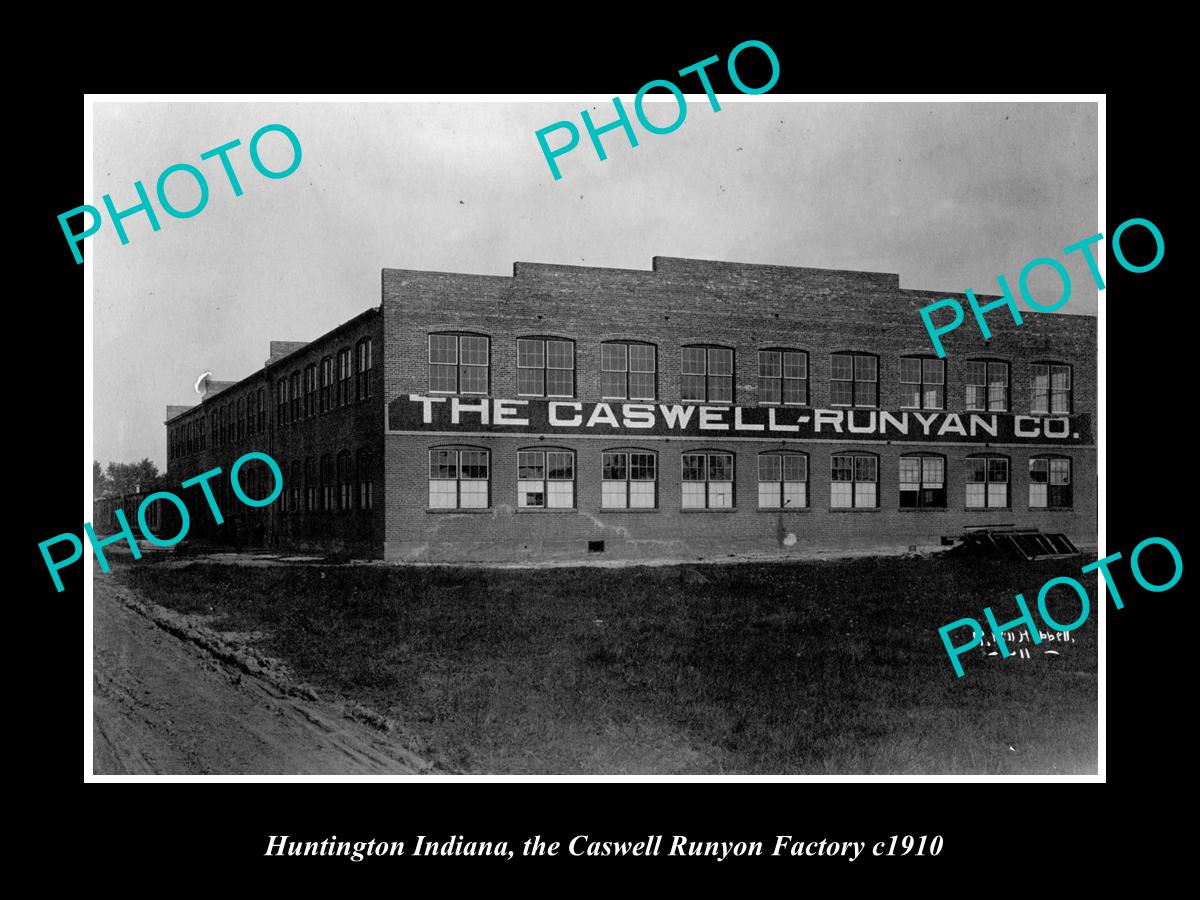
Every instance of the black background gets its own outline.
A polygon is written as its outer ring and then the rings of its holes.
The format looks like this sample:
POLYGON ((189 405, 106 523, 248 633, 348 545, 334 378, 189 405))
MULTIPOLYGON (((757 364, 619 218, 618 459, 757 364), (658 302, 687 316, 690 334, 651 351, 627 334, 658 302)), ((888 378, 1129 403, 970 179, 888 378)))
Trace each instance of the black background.
MULTIPOLYGON (((998 779, 977 783, 680 783, 328 784, 83 785, 80 772, 78 651, 82 566, 62 573, 68 590, 55 594, 35 544, 81 524, 79 428, 82 275, 56 222, 57 214, 89 201, 80 189, 83 94, 66 84, 24 102, 38 135, 21 164, 21 204, 8 263, 21 285, 9 298, 16 335, 28 349, 8 381, 18 409, 9 418, 10 477, 27 496, 10 504, 29 525, 18 532, 29 578, 10 598, 19 615, 8 635, 14 654, 31 659, 9 686, 26 698, 8 735, 30 768, 57 790, 32 807, 27 824, 63 866, 114 878, 113 887, 151 879, 158 887, 316 886, 382 879, 401 891, 432 875, 439 889, 535 883, 540 874, 589 879, 655 874, 714 887, 726 883, 753 890, 765 877, 794 892, 816 873, 841 883, 918 884, 937 890, 1042 890, 1076 884, 1075 869, 1172 857, 1171 797, 1191 755, 1181 734, 1194 708, 1184 667, 1193 638, 1184 618, 1186 579, 1169 592, 1151 595, 1135 585, 1124 562, 1115 566, 1126 609, 1107 611, 1107 787, 998 779), (946 847, 938 859, 813 858, 595 860, 566 857, 532 860, 263 858, 267 837, 411 840, 417 834, 519 843, 529 837, 637 840, 656 833, 706 840, 762 840, 771 848, 774 834, 873 842, 897 834, 942 834, 946 847), (222 881, 240 871, 246 881, 222 881)), ((596 92, 628 98, 644 83, 717 53, 723 61, 709 70, 717 93, 733 92, 722 65, 730 49, 746 37, 764 40, 776 50, 783 74, 771 93, 833 91, 1106 90, 1112 80, 1107 109, 1107 289, 1099 297, 1108 322, 1108 408, 1127 412, 1107 425, 1108 547, 1125 554, 1151 534, 1172 540, 1187 560, 1182 518, 1190 503, 1190 389, 1183 372, 1194 293, 1182 284, 1185 248, 1182 217, 1170 201, 1191 187, 1175 159, 1174 111, 1155 104, 1161 86, 1124 72, 1118 81, 1081 57, 1069 80, 998 56, 968 64, 952 45, 925 60, 859 51, 808 29, 721 26, 666 37, 616 25, 599 9, 592 39, 576 25, 557 35, 495 40, 414 32, 394 46, 363 46, 338 81, 308 53, 279 47, 229 66, 110 68, 87 80, 93 91, 209 91, 596 92), (1109 253, 1108 235, 1128 217, 1150 218, 1164 234, 1168 251, 1158 269, 1141 275, 1124 272, 1109 253), (266 72, 290 66, 291 78, 267 78, 266 72)), ((1147 260, 1154 249, 1135 228, 1122 242, 1130 260, 1147 260)), ((739 58, 739 71, 750 86, 766 82, 753 50, 739 58)), ((1144 570, 1152 580, 1165 581, 1150 550, 1144 570)), ((1065 234, 1059 247, 1084 236, 1065 234)), ((120 387, 98 383, 95 394, 120 387)))

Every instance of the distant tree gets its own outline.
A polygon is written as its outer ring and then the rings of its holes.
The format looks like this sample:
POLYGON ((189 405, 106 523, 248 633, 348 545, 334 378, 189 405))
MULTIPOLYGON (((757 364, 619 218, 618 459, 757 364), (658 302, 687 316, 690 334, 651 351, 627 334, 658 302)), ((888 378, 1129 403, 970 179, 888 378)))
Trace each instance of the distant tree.
POLYGON ((105 473, 99 461, 94 460, 93 465, 93 491, 96 498, 106 497, 112 494, 113 490, 112 482, 105 473))
POLYGON ((156 465, 148 458, 143 458, 139 463, 114 463, 110 462, 107 468, 107 478, 111 485, 114 494, 121 496, 131 493, 140 488, 144 491, 158 487, 161 477, 156 465))

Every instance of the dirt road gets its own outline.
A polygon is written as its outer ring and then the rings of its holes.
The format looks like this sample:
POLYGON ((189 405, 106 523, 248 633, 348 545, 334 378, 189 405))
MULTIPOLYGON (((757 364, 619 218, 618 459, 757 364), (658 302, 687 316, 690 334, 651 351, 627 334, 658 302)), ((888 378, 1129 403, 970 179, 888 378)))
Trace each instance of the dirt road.
POLYGON ((95 774, 418 774, 429 766, 401 745, 398 739, 347 718, 338 705, 292 696, 269 678, 251 674, 167 630, 125 602, 132 594, 109 578, 95 578, 93 764, 95 774))

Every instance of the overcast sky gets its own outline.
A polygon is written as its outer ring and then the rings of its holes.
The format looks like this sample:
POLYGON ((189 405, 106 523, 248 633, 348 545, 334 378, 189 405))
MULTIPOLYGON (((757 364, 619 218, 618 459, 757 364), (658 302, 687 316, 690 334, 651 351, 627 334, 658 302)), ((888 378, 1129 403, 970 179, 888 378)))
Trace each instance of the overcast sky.
MULTIPOLYGON (((86 243, 94 268, 94 455, 104 463, 149 457, 165 469, 165 406, 197 403, 196 378, 210 369, 218 380, 239 380, 264 363, 270 340, 310 340, 379 302, 383 267, 511 276, 513 260, 649 270, 654 255, 899 273, 903 288, 995 292, 998 272, 1014 284, 1023 264, 1097 232, 1097 121, 1095 104, 826 104, 739 102, 723 96, 717 113, 700 94, 678 131, 658 137, 638 128, 639 146, 631 149, 619 129, 603 136, 609 159, 599 162, 584 133, 579 147, 558 159, 564 177, 554 182, 533 132, 563 118, 580 125, 579 109, 594 107, 597 126, 611 120, 612 102, 455 104, 99 103, 94 110, 94 195, 84 200, 98 207, 109 192, 118 211, 137 203, 133 182, 140 179, 152 197, 159 172, 178 162, 194 164, 206 174, 211 191, 207 208, 191 219, 173 219, 156 206, 162 230, 154 233, 142 213, 124 220, 131 243, 122 247, 109 221, 86 243), (268 122, 286 124, 304 147, 300 168, 286 179, 268 180, 255 171, 247 154, 250 136, 268 122), (217 159, 201 162, 199 154, 236 138, 243 143, 229 154, 245 193, 235 198, 217 159)), ((1078 253, 1067 264, 1076 289, 1064 313, 1096 314, 1098 294, 1078 253)), ((199 193, 187 175, 172 175, 167 196, 181 210, 193 206, 199 193)), ((260 144, 266 165, 281 170, 291 158, 285 138, 273 133, 260 144)), ((1058 284, 1033 281, 1035 297, 1058 298, 1058 284)), ((673 119, 674 101, 649 115, 663 125, 673 119)))

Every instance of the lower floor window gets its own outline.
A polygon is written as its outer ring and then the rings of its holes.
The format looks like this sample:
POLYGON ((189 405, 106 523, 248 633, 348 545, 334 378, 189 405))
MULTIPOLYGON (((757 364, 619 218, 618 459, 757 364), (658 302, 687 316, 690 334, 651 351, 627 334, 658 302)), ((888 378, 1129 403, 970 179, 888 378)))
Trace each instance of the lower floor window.
POLYGON ((487 508, 489 493, 489 453, 484 450, 432 450, 430 454, 429 497, 429 507, 433 509, 464 508, 487 508))
POLYGON ((734 504, 733 479, 734 455, 722 453, 696 453, 682 455, 682 508, 731 508, 734 504))
POLYGON ((807 508, 807 456, 788 452, 787 454, 763 454, 758 457, 759 470, 758 483, 758 504, 760 508, 807 508))
POLYGON ((363 511, 373 509, 373 456, 370 450, 359 450, 357 460, 359 500, 359 510, 363 511))
POLYGON ((1009 461, 1007 457, 974 457, 966 459, 966 508, 1005 508, 1009 506, 1009 461))
POLYGON ((831 480, 831 508, 873 508, 878 506, 878 459, 873 456, 835 455, 832 457, 831 480))
POLYGON ((1029 485, 1029 506, 1037 508, 1068 508, 1072 506, 1071 461, 1066 458, 1035 458, 1030 460, 1029 485))
POLYGON ((344 451, 337 456, 338 500, 338 510, 347 511, 353 508, 354 497, 353 470, 350 453, 344 451))
POLYGON ((602 457, 602 508, 611 509, 640 508, 656 508, 656 454, 643 452, 603 452, 602 457))
POLYGON ((318 470, 316 460, 308 459, 305 465, 305 512, 314 512, 318 509, 319 495, 318 470))
POLYGON ((900 508, 944 508, 946 504, 945 475, 945 460, 938 456, 914 456, 900 458, 900 508))
POLYGON ((518 508, 554 508, 569 509, 574 507, 574 454, 569 451, 518 451, 518 508))

